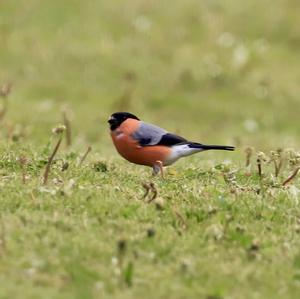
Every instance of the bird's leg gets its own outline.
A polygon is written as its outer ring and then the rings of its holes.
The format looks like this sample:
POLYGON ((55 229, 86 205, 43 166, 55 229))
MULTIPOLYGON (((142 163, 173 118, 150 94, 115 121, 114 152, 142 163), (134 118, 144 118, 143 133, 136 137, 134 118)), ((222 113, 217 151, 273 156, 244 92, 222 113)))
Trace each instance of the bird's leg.
POLYGON ((153 166, 153 174, 154 176, 158 174, 159 172, 161 173, 161 177, 164 178, 163 165, 162 161, 158 161, 160 160, 156 161, 154 165, 153 166))

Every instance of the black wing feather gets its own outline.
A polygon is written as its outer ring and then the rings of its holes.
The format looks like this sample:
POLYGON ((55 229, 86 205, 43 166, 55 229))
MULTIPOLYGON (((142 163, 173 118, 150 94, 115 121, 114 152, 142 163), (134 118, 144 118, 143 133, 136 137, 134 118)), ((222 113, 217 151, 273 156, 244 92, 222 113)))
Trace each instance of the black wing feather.
POLYGON ((160 140, 156 145, 160 145, 171 146, 178 144, 180 144, 188 142, 186 139, 180 136, 170 133, 165 133, 160 140))
POLYGON ((151 142, 151 138, 140 138, 138 141, 139 145, 142 146, 146 146, 150 144, 151 142))

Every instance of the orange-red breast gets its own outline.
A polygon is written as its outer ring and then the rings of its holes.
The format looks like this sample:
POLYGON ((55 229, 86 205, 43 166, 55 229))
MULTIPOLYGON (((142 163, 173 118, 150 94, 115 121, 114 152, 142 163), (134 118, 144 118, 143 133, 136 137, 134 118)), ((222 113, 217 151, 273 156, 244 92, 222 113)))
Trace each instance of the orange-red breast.
POLYGON ((157 126, 143 122, 139 118, 132 114, 127 112, 117 112, 112 114, 108 121, 110 125, 111 135, 114 145, 121 156, 130 162, 137 164, 149 166, 153 168, 153 173, 156 174, 160 171, 163 176, 162 167, 170 165, 182 157, 188 156, 196 153, 208 150, 221 150, 234 151, 234 146, 212 145, 206 145, 199 143, 191 142, 180 136, 170 133, 163 129, 157 126))

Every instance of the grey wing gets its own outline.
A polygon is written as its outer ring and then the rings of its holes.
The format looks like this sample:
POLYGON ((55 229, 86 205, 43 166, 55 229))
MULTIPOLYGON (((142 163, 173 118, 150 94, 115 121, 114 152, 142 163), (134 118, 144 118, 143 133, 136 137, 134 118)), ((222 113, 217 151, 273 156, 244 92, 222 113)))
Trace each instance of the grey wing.
POLYGON ((167 131, 157 126, 143 122, 141 120, 139 128, 132 134, 133 138, 138 141, 138 142, 141 146, 145 146, 154 145, 158 144, 164 135, 168 133, 167 131))

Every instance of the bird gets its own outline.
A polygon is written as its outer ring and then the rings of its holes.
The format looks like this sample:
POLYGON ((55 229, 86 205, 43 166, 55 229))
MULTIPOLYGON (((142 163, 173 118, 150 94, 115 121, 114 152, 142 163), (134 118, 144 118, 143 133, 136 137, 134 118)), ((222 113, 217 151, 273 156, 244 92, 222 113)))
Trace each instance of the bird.
POLYGON ((160 171, 162 177, 164 177, 163 167, 171 165, 179 159, 200 152, 210 150, 218 150, 235 151, 235 146, 213 145, 208 145, 196 142, 193 142, 175 134, 169 132, 155 125, 141 121, 138 117, 131 113, 127 112, 114 112, 108 120, 110 128, 110 132, 112 140, 116 149, 121 156, 132 163, 153 167, 153 175, 157 175, 160 171))

